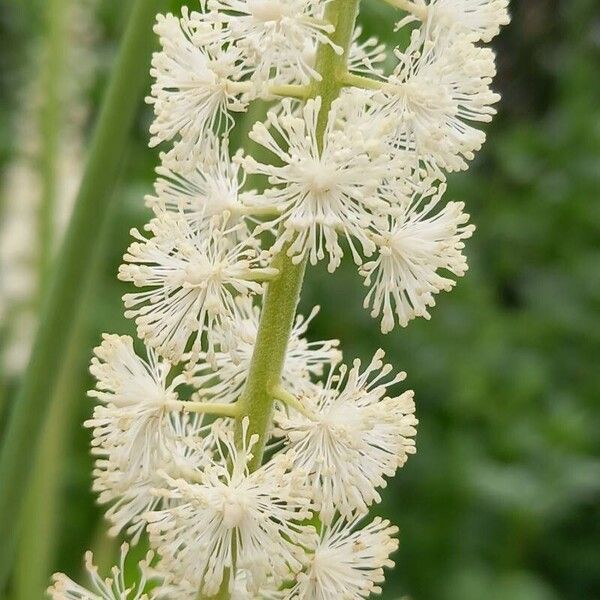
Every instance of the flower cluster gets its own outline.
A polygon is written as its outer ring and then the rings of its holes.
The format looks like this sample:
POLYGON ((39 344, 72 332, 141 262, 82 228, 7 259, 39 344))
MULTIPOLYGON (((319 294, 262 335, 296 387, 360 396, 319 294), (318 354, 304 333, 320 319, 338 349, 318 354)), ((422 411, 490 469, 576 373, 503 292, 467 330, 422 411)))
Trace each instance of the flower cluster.
POLYGON ((364 302, 386 333, 418 316, 429 317, 437 292, 450 290, 467 269, 463 242, 474 232, 461 202, 444 202, 445 173, 465 168, 485 139, 476 124, 491 119, 498 96, 489 89, 494 72, 494 53, 479 44, 489 41, 508 20, 505 0, 386 0, 404 12, 396 27, 411 29, 408 45, 389 52, 377 41, 340 29, 347 3, 340 0, 203 0, 197 10, 159 16, 155 30, 162 46, 152 59, 153 86, 148 101, 154 108, 151 145, 172 142, 171 150, 162 154, 154 193, 146 198, 153 215, 143 231, 135 230, 118 277, 137 288, 124 296, 127 317, 135 320, 142 355, 129 336, 106 335, 91 364, 97 404, 86 425, 92 430, 95 486, 115 533, 125 530, 136 541, 144 530, 157 557, 148 556, 140 586, 125 590, 120 568, 104 583, 92 569, 94 591, 89 593, 60 574, 50 590, 54 598, 166 598, 227 597, 242 600, 359 600, 380 592, 384 568, 391 567, 398 529, 383 519, 367 520, 369 507, 380 500, 380 490, 415 451, 416 419, 413 392, 397 389, 406 376, 385 362, 380 349, 367 364, 343 365, 337 340, 306 341, 317 307, 306 318, 285 313, 277 323, 274 294, 287 306, 294 287, 285 283, 291 271, 325 260, 332 273, 349 252, 369 289, 364 302), (229 132, 254 99, 273 100, 284 95, 249 132, 255 150, 232 149, 229 132), (339 62, 334 73, 324 72, 320 55, 339 62), (327 77, 336 77, 337 93, 323 92, 327 77), (268 377, 256 373, 271 361, 278 371, 268 377), (286 354, 278 357, 276 340, 283 336, 286 354), (151 593, 143 590, 148 577, 157 579, 151 593), (262 403, 258 425, 255 403, 262 403))

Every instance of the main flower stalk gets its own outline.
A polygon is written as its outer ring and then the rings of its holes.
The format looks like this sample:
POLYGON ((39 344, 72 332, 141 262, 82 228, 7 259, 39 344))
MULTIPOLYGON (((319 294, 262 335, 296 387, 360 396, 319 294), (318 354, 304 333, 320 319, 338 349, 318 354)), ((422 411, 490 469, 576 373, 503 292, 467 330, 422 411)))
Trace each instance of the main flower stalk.
MULTIPOLYGON (((279 276, 269 284, 266 291, 252 360, 247 380, 240 399, 240 417, 237 422, 237 436, 239 441, 242 435, 242 417, 247 416, 249 420, 248 435, 259 435, 249 467, 253 471, 261 465, 271 423, 275 389, 279 386, 288 344, 293 327, 306 269, 307 258, 296 264, 287 254, 287 244, 273 259, 272 266, 278 270, 279 276)), ((322 104, 317 127, 317 139, 321 151, 330 107, 341 91, 347 71, 348 54, 355 26, 360 0, 332 0, 326 9, 325 20, 336 26, 331 40, 344 51, 338 53, 328 44, 319 44, 316 59, 316 69, 323 79, 314 81, 310 90, 310 98, 321 97, 322 104)), ((213 600, 227 600, 229 596, 229 583, 226 577, 219 593, 213 600)))
MULTIPOLYGON (((300 295, 306 266, 306 259, 296 265, 288 255, 285 246, 278 255, 274 257, 272 266, 279 270, 279 276, 269 284, 265 296, 255 348, 247 381, 241 397, 241 415, 249 417, 249 434, 257 434, 259 438, 250 467, 253 471, 261 465, 270 426, 274 398, 273 391, 279 384, 300 295)), ((311 84, 310 97, 321 97, 322 104, 317 127, 317 139, 321 150, 330 107, 341 91, 347 74, 348 55, 358 12, 360 0, 332 0, 327 7, 324 19, 336 27, 331 37, 334 44, 344 50, 341 54, 330 45, 321 43, 317 51, 316 68, 322 79, 311 84)), ((241 418, 238 422, 238 437, 241 433, 241 418)))

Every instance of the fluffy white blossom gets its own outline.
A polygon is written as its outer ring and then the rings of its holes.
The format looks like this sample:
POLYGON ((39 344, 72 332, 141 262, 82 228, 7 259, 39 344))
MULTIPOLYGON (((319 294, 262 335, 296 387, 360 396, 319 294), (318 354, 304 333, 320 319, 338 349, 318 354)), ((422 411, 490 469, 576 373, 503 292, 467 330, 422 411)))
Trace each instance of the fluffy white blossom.
POLYGON ((168 421, 173 431, 167 431, 166 435, 170 440, 170 453, 168 457, 155 455, 154 470, 145 473, 133 471, 122 448, 116 448, 110 453, 100 455, 95 461, 93 490, 98 494, 98 503, 108 505, 105 516, 112 525, 108 533, 114 536, 125 529, 134 543, 138 541, 146 526, 145 515, 163 505, 163 498, 155 494, 155 489, 163 484, 158 469, 166 470, 176 476, 183 474, 194 479, 198 472, 210 457, 214 447, 214 440, 200 418, 174 412, 168 421))
MULTIPOLYGON (((214 365, 200 360, 190 373, 188 382, 198 389, 199 396, 206 396, 217 402, 233 402, 238 399, 248 375, 258 332, 260 313, 260 307, 253 305, 250 298, 240 298, 238 304, 237 320, 230 333, 230 337, 238 342, 231 352, 216 352, 213 361, 214 365)), ((282 384, 293 393, 300 394, 312 389, 314 379, 322 375, 327 367, 337 363, 341 358, 341 353, 338 349, 339 340, 330 340, 310 342, 304 337, 309 325, 320 309, 316 306, 306 318, 298 314, 289 340, 284 365, 281 376, 282 384)))
POLYGON ((307 46, 315 46, 319 43, 328 44, 341 53, 342 49, 332 43, 329 36, 334 30, 333 25, 323 20, 324 7, 326 3, 321 0, 208 0, 207 5, 211 12, 205 19, 212 19, 222 25, 221 34, 223 38, 232 43, 243 52, 245 64, 253 69, 252 77, 260 83, 270 80, 281 83, 309 83, 311 79, 321 80, 320 74, 315 70, 313 62, 306 55, 305 50, 307 46))
POLYGON ((382 65, 387 59, 387 49, 385 44, 380 42, 376 37, 372 36, 364 40, 359 39, 362 33, 362 27, 356 26, 354 33, 352 43, 349 50, 348 61, 348 70, 351 72, 369 74, 367 75, 381 76, 383 72, 382 65))
POLYGON ((122 544, 119 565, 112 568, 110 577, 102 578, 93 562, 93 556, 91 552, 87 552, 85 556, 85 564, 90 580, 90 588, 85 588, 61 573, 53 575, 51 587, 47 591, 52 600, 150 600, 155 598, 155 593, 148 595, 143 592, 150 577, 150 564, 153 559, 153 553, 149 552, 143 560, 139 562, 139 568, 140 576, 138 582, 129 588, 125 582, 125 562, 128 551, 128 544, 122 544))
POLYGON ((198 596, 198 589, 191 582, 184 580, 174 580, 172 574, 165 570, 161 562, 158 562, 157 566, 152 569, 152 577, 162 581, 161 585, 155 592, 152 600, 197 600, 198 596))
MULTIPOLYGON (((210 226, 210 219, 229 213, 231 222, 236 223, 246 216, 253 213, 255 193, 242 191, 246 177, 238 162, 232 162, 229 155, 229 145, 226 140, 219 142, 215 136, 207 136, 205 151, 191 169, 186 165, 174 165, 169 162, 155 169, 159 176, 154 185, 154 195, 146 196, 146 203, 159 216, 164 212, 170 212, 185 216, 193 228, 204 229, 210 226)), ((243 228, 239 234, 243 237, 249 237, 249 231, 243 228)))
POLYGON ((326 261, 331 273, 349 252, 369 289, 364 302, 385 333, 417 316, 428 316, 436 294, 451 288, 467 269, 463 243, 473 232, 462 202, 443 203, 445 172, 463 169, 486 138, 476 125, 491 119, 498 96, 490 88, 495 69, 493 52, 476 44, 489 41, 508 20, 507 0, 388 0, 408 15, 397 24, 412 29, 406 49, 395 51, 396 62, 384 70, 386 46, 341 27, 337 34, 346 53, 334 43, 335 24, 324 21, 329 0, 201 0, 197 11, 158 17, 155 28, 161 47, 152 59, 152 145, 171 141, 172 149, 162 156, 153 194, 145 198, 154 215, 143 234, 135 230, 118 277, 139 289, 124 296, 127 317, 135 320, 138 335, 147 347, 147 359, 137 355, 131 337, 106 335, 90 366, 97 383, 90 395, 99 402, 86 425, 93 430, 94 486, 115 534, 125 529, 136 542, 145 530, 158 557, 154 565, 151 552, 141 564, 140 584, 126 589, 123 574, 126 547, 111 579, 101 580, 87 555, 93 586, 87 589, 58 574, 49 590, 54 600, 189 600, 224 593, 232 600, 360 600, 380 593, 385 569, 393 566, 390 556, 397 548, 397 528, 378 517, 365 526, 363 520, 391 476, 415 453, 416 418, 413 392, 395 390, 406 374, 394 372, 379 349, 368 364, 341 365, 336 340, 308 342, 305 335, 317 309, 306 318, 286 313, 297 292, 284 276, 273 289, 291 293, 280 322, 261 321, 260 297, 279 273, 281 251, 294 263, 326 261), (235 112, 245 112, 252 99, 272 100, 289 94, 252 127, 249 137, 271 155, 268 161, 229 147, 235 112), (254 379, 271 333, 288 334, 286 355, 274 354, 272 364, 254 379), (341 57, 334 73, 317 73, 317 57, 322 48, 341 57), (328 75, 342 89, 335 100, 319 82, 328 75), (264 399, 264 406, 244 391, 246 385, 264 399), (150 579, 157 585, 147 596, 143 589, 150 579), (203 412, 217 417, 207 424, 203 412))
POLYGON ((249 100, 255 95, 253 86, 243 80, 247 73, 241 61, 240 49, 211 40, 205 31, 198 32, 194 28, 187 10, 183 9, 180 19, 171 14, 158 16, 155 31, 160 38, 161 50, 153 54, 151 74, 155 78, 148 101, 154 107, 155 119, 150 129, 152 146, 168 140, 175 140, 175 145, 169 156, 172 161, 188 162, 200 154, 205 139, 210 132, 227 130, 234 124, 230 112, 245 112, 249 100))
POLYGON ((97 381, 96 388, 88 394, 101 402, 95 407, 93 417, 85 422, 85 426, 93 429, 92 451, 97 457, 94 472, 94 491, 98 492, 100 504, 109 504, 106 515, 112 525, 111 533, 115 535, 126 527, 136 541, 144 528, 143 514, 160 505, 160 499, 151 492, 161 480, 156 473, 160 469, 166 469, 173 473, 187 472, 199 467, 206 461, 213 442, 210 436, 203 437, 208 431, 198 416, 182 415, 174 405, 178 400, 177 388, 184 380, 182 376, 170 377, 171 365, 157 357, 152 349, 148 350, 148 362, 135 355, 132 339, 127 336, 105 335, 102 343, 95 351, 90 370, 97 381))
POLYGON ((157 455, 166 460, 170 453, 169 424, 170 406, 179 399, 175 389, 182 379, 177 377, 168 384, 167 380, 172 366, 158 357, 152 349, 148 349, 148 361, 141 359, 134 351, 132 337, 105 334, 101 345, 95 349, 90 371, 97 381, 96 388, 88 393, 101 402, 95 408, 93 417, 84 424, 93 429, 93 446, 103 452, 109 452, 116 448, 120 448, 131 472, 147 474, 156 469, 157 455))
MULTIPOLYGON (((180 578, 197 584, 205 595, 214 595, 219 590, 226 569, 243 569, 247 572, 251 588, 256 592, 269 576, 279 582, 301 569, 305 555, 304 548, 314 545, 315 531, 313 527, 301 523, 311 517, 311 503, 304 485, 305 474, 300 470, 289 471, 290 465, 285 457, 273 460, 251 473, 248 468, 257 436, 246 437, 248 420, 244 419, 242 437, 244 441, 240 447, 236 446, 232 431, 216 431, 219 457, 205 468, 200 483, 190 483, 184 479, 175 479, 165 476, 166 487, 161 492, 167 498, 175 501, 175 506, 148 515, 149 522, 148 529, 152 545, 158 550, 166 567, 180 578)), ((230 589, 234 584, 234 576, 230 581, 230 589)))
POLYGON ((473 45, 470 36, 460 35, 437 36, 430 39, 417 29, 413 34, 409 45, 405 51, 397 51, 398 64, 382 89, 373 95, 373 110, 366 114, 367 118, 378 112, 382 112, 393 126, 389 139, 390 143, 401 152, 403 157, 412 156, 416 165, 423 165, 440 177, 443 171, 454 171, 467 168, 467 160, 471 160, 485 142, 485 133, 469 123, 489 122, 496 111, 493 106, 501 97, 490 90, 490 85, 496 72, 493 50, 473 45))
POLYGON ((363 528, 358 529, 362 516, 348 521, 339 517, 331 526, 324 527, 318 544, 312 555, 307 570, 297 576, 296 584, 285 593, 285 600, 331 600, 341 598, 348 600, 360 600, 382 592, 379 585, 384 579, 383 569, 393 567, 394 563, 388 556, 398 548, 398 542, 393 536, 399 531, 387 521, 378 517, 363 528))
POLYGON ((250 134, 251 138, 277 156, 283 165, 277 166, 258 162, 249 156, 245 158, 244 164, 248 172, 266 175, 272 187, 264 192, 265 203, 274 207, 282 214, 268 224, 272 227, 280 222, 284 228, 272 248, 277 253, 286 243, 291 242, 287 252, 299 263, 306 255, 313 265, 328 255, 328 267, 331 272, 339 266, 343 253, 339 237, 346 239, 356 262, 361 262, 359 249, 368 256, 375 250, 367 230, 372 224, 376 214, 383 204, 375 192, 387 171, 387 161, 382 157, 378 160, 371 159, 368 154, 350 143, 350 138, 337 128, 337 112, 335 104, 328 118, 321 149, 318 122, 322 98, 310 99, 298 113, 288 99, 284 100, 279 112, 269 111, 267 124, 257 123, 250 134))
MULTIPOLYGON (((349 146, 359 148, 378 164, 382 166, 379 184, 372 194, 380 198, 376 210, 379 216, 387 214, 389 207, 381 196, 379 190, 384 183, 392 178, 398 185, 405 177, 410 183, 419 175, 415 173, 416 160, 413 151, 404 151, 395 144, 394 134, 398 126, 398 115, 385 109, 386 97, 371 90, 354 87, 348 87, 342 91, 336 102, 338 125, 345 132, 349 146)), ((385 86, 383 82, 375 81, 376 86, 385 86)), ((373 219, 373 226, 379 219, 373 219)))
MULTIPOLYGON (((508 10, 509 0, 428 0, 407 0, 403 4, 415 17, 428 22, 434 30, 444 29, 468 33, 474 36, 474 40, 479 40, 488 43, 499 33, 501 26, 507 25, 510 21, 508 10)), ((400 22, 400 27, 405 22, 411 19, 406 19, 400 22)))
POLYGON ((383 476, 391 476, 406 462, 408 455, 415 452, 414 436, 416 432, 415 407, 412 390, 397 396, 387 396, 387 389, 406 378, 404 372, 387 379, 393 367, 382 362, 384 354, 381 350, 376 353, 368 366, 361 373, 361 362, 356 359, 350 371, 343 364, 338 370, 332 369, 325 385, 315 397, 302 397, 306 415, 292 409, 278 410, 275 416, 276 429, 273 434, 284 436, 295 468, 308 472, 313 494, 324 522, 330 522, 336 511, 347 517, 351 516, 355 511, 366 512, 368 506, 381 499, 376 489, 387 485, 383 476))
POLYGON ((161 505, 161 499, 152 492, 160 483, 160 479, 154 474, 133 478, 127 469, 122 468, 123 458, 116 457, 114 460, 110 458, 97 458, 92 474, 94 479, 92 489, 97 495, 97 500, 100 505, 106 506, 105 516, 110 524, 108 531, 110 536, 115 537, 124 531, 130 536, 133 543, 137 543, 145 530, 146 522, 144 515, 149 511, 154 510, 161 505))
POLYGON ((274 269, 263 267, 254 243, 249 238, 238 243, 236 234, 240 226, 227 228, 227 214, 224 219, 216 218, 204 229, 193 227, 187 219, 166 214, 151 222, 147 227, 153 235, 147 239, 135 229, 131 233, 138 240, 131 245, 123 258, 127 262, 119 270, 120 280, 133 282, 136 287, 150 288, 149 290, 125 295, 126 316, 136 320, 138 336, 172 362, 180 361, 191 338, 194 338, 191 357, 194 361, 203 346, 204 333, 209 354, 213 355, 216 332, 229 328, 234 321, 237 308, 234 295, 250 295, 263 293, 261 281, 277 274, 274 269))
MULTIPOLYGON (((372 317, 383 316, 381 326, 382 332, 387 333, 393 329, 396 321, 402 326, 406 326, 411 319, 421 316, 429 319, 428 308, 435 305, 434 295, 442 291, 450 291, 455 284, 454 280, 444 274, 463 276, 468 268, 466 257, 462 254, 465 239, 470 238, 475 228, 467 223, 470 216, 464 212, 464 203, 450 202, 440 207, 446 185, 441 183, 438 188, 428 187, 416 192, 404 202, 399 204, 393 214, 387 220, 386 225, 374 238, 378 247, 378 253, 375 259, 362 265, 360 271, 365 278, 365 285, 370 287, 364 302, 365 308, 371 308, 372 317)), ((393 194, 393 185, 383 192, 393 194)))

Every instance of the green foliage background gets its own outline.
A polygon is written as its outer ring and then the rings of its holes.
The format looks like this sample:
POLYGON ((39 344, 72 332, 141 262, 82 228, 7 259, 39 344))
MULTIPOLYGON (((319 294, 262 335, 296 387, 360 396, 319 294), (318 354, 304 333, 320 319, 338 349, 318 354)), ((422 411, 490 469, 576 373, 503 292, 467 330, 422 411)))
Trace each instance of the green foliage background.
MULTIPOLYGON (((401 548, 396 557, 397 569, 389 574, 384 598, 423 600, 600 600, 600 366, 600 83, 600 8, 595 0, 513 0, 513 22, 495 42, 500 72, 495 86, 503 95, 499 116, 488 130, 488 143, 467 173, 450 176, 448 198, 464 200, 478 228, 467 249, 472 268, 453 293, 440 296, 431 321, 420 320, 383 338, 362 306, 363 289, 351 263, 332 276, 320 268, 310 269, 302 304, 323 306, 310 336, 341 338, 346 357, 368 356, 380 345, 394 364, 409 373, 408 382, 416 391, 420 424, 417 454, 388 486, 379 510, 401 526, 401 548)), ((67 411, 66 453, 60 467, 61 497, 53 513, 57 524, 50 567, 78 576, 84 549, 97 548, 101 562, 109 563, 116 546, 103 538, 101 514, 90 491, 91 461, 87 453, 88 435, 80 426, 92 403, 85 398, 85 363, 101 331, 131 332, 131 325, 121 318, 121 285, 114 278, 132 226, 144 222, 143 195, 150 190, 157 153, 146 148, 149 109, 142 106, 118 193, 120 202, 106 242, 72 380, 74 401, 67 411)), ((0 0, 0 169, 9 162, 15 149, 14 120, 19 108, 18 92, 32 75, 28 67, 36 39, 43 35, 43 1, 0 0)), ((96 50, 101 67, 89 100, 97 109, 123 25, 128 2, 99 0, 96 18, 100 35, 96 50)), ((379 0, 364 0, 361 18, 366 31, 393 45, 392 13, 379 0)), ((21 553, 21 569, 28 572, 27 551, 21 553)), ((8 400, 16 383, 9 381, 8 400)))

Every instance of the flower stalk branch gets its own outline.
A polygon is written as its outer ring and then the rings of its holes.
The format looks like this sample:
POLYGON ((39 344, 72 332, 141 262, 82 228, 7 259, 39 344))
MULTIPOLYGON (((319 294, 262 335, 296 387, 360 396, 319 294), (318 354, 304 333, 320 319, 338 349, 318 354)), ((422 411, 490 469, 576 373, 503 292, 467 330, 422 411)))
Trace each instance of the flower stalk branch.
POLYGON ((271 391, 273 398, 292 408, 308 418, 312 418, 311 414, 298 398, 280 385, 276 385, 271 391))
POLYGON ((303 100, 308 98, 310 91, 308 87, 309 86, 286 84, 275 84, 268 87, 269 94, 275 96, 295 98, 303 100))
POLYGON ((426 18, 427 12, 427 7, 424 5, 419 5, 412 0, 385 0, 383 1, 395 8, 403 10, 410 13, 414 15, 420 19, 426 18))

